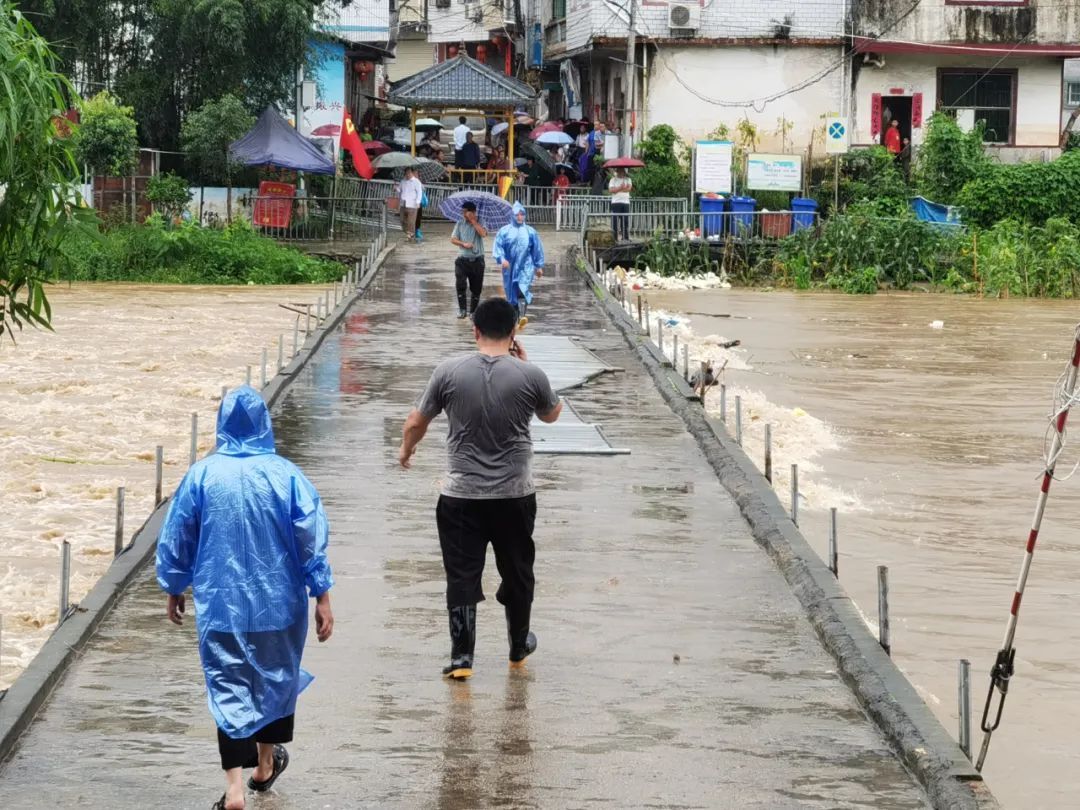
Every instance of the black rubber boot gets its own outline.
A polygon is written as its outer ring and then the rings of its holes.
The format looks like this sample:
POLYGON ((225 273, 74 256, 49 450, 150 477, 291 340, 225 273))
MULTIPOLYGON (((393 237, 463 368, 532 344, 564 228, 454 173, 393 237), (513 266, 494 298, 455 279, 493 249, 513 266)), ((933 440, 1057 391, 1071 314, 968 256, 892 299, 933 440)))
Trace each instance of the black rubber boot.
POLYGON ((471 677, 472 672, 476 633, 476 604, 449 608, 449 625, 452 644, 451 655, 451 663, 443 669, 443 676, 456 680, 463 680, 471 677))
POLYGON ((537 637, 529 629, 531 610, 531 605, 512 607, 506 604, 505 611, 507 624, 509 645, 509 660, 512 668, 523 666, 524 659, 534 652, 538 645, 537 637))

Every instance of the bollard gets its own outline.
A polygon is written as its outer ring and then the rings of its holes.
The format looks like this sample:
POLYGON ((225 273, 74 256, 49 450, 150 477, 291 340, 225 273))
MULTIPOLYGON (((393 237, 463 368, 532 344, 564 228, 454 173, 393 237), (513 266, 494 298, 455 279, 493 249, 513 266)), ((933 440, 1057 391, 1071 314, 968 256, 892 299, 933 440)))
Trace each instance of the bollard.
POLYGON ((309 336, 311 329, 311 304, 306 304, 306 316, 305 333, 305 337, 309 336))
POLYGON ((891 656, 891 650, 888 608, 888 566, 881 565, 877 567, 878 579, 878 607, 879 629, 879 642, 887 654, 891 656))
POLYGON ((163 446, 159 445, 155 449, 155 507, 161 504, 163 498, 163 446))
POLYGON ((299 317, 298 315, 294 322, 293 345, 292 356, 295 357, 298 352, 299 344, 299 317))
POLYGON ((70 542, 66 540, 62 542, 61 555, 60 591, 59 600, 59 613, 58 624, 61 624, 67 616, 69 609, 70 597, 69 599, 70 579, 70 542))
POLYGON ((114 557, 119 556, 123 549, 124 543, 124 522, 125 500, 125 488, 121 486, 117 488, 116 495, 116 505, 114 539, 114 557))
POLYGON ((657 345, 663 362, 664 356, 663 333, 663 324, 662 319, 658 317, 657 320, 657 345))
POLYGON ((959 729, 959 746, 970 761, 971 755, 971 705, 970 682, 970 662, 966 659, 960 659, 958 670, 958 707, 959 729))
POLYGON ((720 384, 721 403, 720 408, 721 412, 720 416, 722 424, 726 424, 726 384, 720 384))
POLYGON ((643 311, 642 298, 640 294, 636 296, 637 319, 639 327, 641 326, 643 317, 643 311))
POLYGON ((326 317, 328 318, 333 310, 331 308, 331 292, 328 288, 325 293, 325 309, 324 309, 326 317))
POLYGON ((797 527, 798 523, 798 499, 799 495, 798 476, 798 464, 791 464, 791 507, 790 512, 792 521, 797 527))
POLYGON ((828 552, 829 560, 828 565, 834 576, 838 577, 838 538, 837 515, 837 507, 831 507, 830 514, 829 547, 828 552))
POLYGON ((649 301, 646 299, 644 302, 645 326, 646 336, 651 338, 650 312, 649 301))
POLYGON ((277 370, 279 373, 284 364, 284 335, 279 335, 278 350, 277 370))
POLYGON ((672 334, 672 365, 676 370, 678 367, 678 334, 674 331, 672 334))
POLYGON ((741 447, 742 445, 742 427, 741 404, 741 396, 736 395, 735 400, 735 436, 737 444, 741 447))
POLYGON ((339 291, 338 282, 335 280, 333 288, 333 304, 335 309, 337 308, 339 301, 339 291))
POLYGON ((251 365, 247 365, 245 375, 245 384, 249 386, 251 385, 252 376, 251 369, 251 365))
POLYGON ((689 344, 683 344, 683 375, 685 380, 689 383, 690 379, 689 364, 689 344))
POLYGON ((191 434, 190 441, 189 466, 193 465, 196 461, 197 457, 198 417, 197 411, 191 414, 191 434))
POLYGON ((771 485, 773 481, 772 474, 772 438, 771 425, 766 424, 764 438, 764 475, 771 485))
POLYGON ((267 380, 268 351, 265 347, 262 349, 261 362, 261 384, 260 388, 266 388, 267 380))

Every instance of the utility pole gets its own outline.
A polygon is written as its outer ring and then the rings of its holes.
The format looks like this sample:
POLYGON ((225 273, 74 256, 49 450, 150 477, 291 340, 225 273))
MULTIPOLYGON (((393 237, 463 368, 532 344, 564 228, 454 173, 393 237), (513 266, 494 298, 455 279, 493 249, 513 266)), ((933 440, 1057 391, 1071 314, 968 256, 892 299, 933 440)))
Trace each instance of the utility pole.
POLYGON ((634 111, 636 103, 636 33, 635 29, 636 9, 636 0, 627 0, 629 7, 629 18, 627 38, 627 50, 624 85, 624 117, 622 145, 621 152, 623 156, 632 157, 633 149, 633 140, 632 129, 634 121, 634 111))

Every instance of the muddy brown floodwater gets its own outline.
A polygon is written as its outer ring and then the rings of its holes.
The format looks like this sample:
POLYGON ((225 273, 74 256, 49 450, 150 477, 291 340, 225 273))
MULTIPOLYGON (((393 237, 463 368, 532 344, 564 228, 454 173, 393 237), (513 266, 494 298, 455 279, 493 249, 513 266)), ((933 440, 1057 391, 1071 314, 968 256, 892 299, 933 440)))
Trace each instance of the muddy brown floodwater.
MULTIPOLYGON (((1036 499, 1055 381, 1066 367, 1080 310, 1076 302, 994 301, 926 294, 866 296, 722 291, 649 293, 653 308, 688 316, 694 357, 714 348, 718 337, 742 340, 727 369, 729 420, 736 394, 743 398, 744 447, 761 467, 764 423, 772 423, 780 500, 790 502, 788 470, 792 462, 800 463, 800 527, 822 556, 826 553, 829 507, 839 507, 840 579, 872 624, 876 619, 876 565, 889 565, 893 656, 949 730, 957 730, 957 661, 971 659, 975 748, 982 741, 977 725, 1006 619, 1036 499)), ((1080 474, 1052 487, 1019 624, 1016 670, 1001 727, 993 738, 985 772, 994 792, 1008 808, 1074 807, 1080 786, 1078 727, 1080 717, 1080 474)), ((1080 432, 1058 464, 1059 475, 1065 476, 1080 459, 1080 432)))
POLYGON ((170 492, 187 467, 192 412, 199 412, 199 454, 213 447, 212 427, 222 387, 242 384, 250 364, 256 386, 260 380, 262 348, 267 347, 272 376, 279 336, 285 335, 285 358, 291 357, 294 316, 279 303, 313 303, 326 287, 214 287, 84 284, 50 289, 55 333, 28 329, 0 346, 0 528, 0 690, 8 686, 33 657, 55 625, 58 613, 60 548, 64 539, 72 544, 71 602, 80 600, 112 560, 116 487, 126 486, 127 540, 149 514, 154 501, 154 446, 164 445, 164 491, 170 492))

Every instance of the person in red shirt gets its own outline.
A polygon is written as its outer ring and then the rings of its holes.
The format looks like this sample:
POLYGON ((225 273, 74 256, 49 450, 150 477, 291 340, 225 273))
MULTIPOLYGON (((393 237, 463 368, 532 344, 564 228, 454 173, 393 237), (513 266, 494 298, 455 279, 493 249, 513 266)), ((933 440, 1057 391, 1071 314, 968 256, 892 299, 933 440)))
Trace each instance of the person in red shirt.
POLYGON ((558 167, 558 176, 553 180, 553 185, 556 189, 554 193, 554 202, 557 204, 560 199, 566 194, 565 189, 569 188, 571 184, 569 178, 562 167, 558 167))
POLYGON ((896 158, 898 158, 903 149, 901 133, 899 127, 899 120, 893 119, 885 134, 885 145, 888 151, 896 158))

